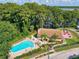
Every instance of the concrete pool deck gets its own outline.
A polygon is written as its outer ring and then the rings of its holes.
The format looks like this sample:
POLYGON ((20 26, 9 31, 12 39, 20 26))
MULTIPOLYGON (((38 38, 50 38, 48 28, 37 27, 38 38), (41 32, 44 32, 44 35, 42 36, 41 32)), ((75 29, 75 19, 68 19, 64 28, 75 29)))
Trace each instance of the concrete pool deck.
MULTIPOLYGON (((11 50, 9 54, 9 59, 13 59, 17 56, 19 56, 25 53, 29 53, 27 52, 34 50, 32 49, 36 49, 40 47, 36 44, 35 45, 34 43, 34 48, 27 48, 14 53, 15 52, 11 52, 11 50)), ((13 45, 14 46, 15 46, 21 43, 22 42, 27 40, 28 41, 33 41, 31 42, 36 43, 34 41, 29 38, 24 38, 26 39, 13 45)))

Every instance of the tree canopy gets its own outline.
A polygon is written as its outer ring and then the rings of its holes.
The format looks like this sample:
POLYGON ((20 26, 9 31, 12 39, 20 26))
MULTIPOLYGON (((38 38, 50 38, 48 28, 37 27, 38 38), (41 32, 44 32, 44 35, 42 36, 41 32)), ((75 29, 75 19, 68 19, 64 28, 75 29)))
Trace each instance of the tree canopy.
POLYGON ((22 5, 18 5, 14 3, 8 3, 4 4, 0 4, 0 57, 1 55, 0 59, 3 58, 1 59, 6 59, 8 51, 9 51, 8 45, 8 41, 11 40, 12 37, 15 33, 20 32, 18 33, 23 33, 28 34, 33 31, 37 31, 39 27, 40 28, 52 28, 71 27, 75 28, 79 23, 79 22, 77 22, 79 19, 79 10, 76 9, 72 10, 63 10, 59 7, 53 6, 40 5, 36 3, 26 3, 22 5))
POLYGON ((0 21, 0 59, 8 59, 8 55, 10 47, 10 45, 8 43, 10 39, 11 39, 13 35, 15 35, 17 31, 13 25, 8 22, 2 21, 0 21))

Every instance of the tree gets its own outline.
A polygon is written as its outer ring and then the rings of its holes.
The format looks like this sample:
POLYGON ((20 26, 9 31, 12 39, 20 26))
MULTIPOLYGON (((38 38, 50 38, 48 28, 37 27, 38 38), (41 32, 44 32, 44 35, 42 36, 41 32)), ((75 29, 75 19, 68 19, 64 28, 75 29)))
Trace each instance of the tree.
POLYGON ((9 54, 10 46, 8 43, 12 38, 13 35, 15 35, 17 31, 13 25, 8 22, 2 21, 0 21, 0 59, 8 59, 9 54))
POLYGON ((58 36, 55 34, 51 36, 49 42, 55 42, 55 40, 56 40, 58 36))
MULTIPOLYGON (((40 5, 36 3, 26 3, 22 5, 18 5, 14 3, 9 3, 1 4, 0 2, 0 59, 5 59, 8 55, 8 50, 9 52, 8 48, 9 50, 8 43, 6 43, 12 39, 9 38, 12 38, 17 31, 23 35, 27 36, 30 32, 36 31, 40 28, 51 28, 66 27, 71 27, 75 28, 77 25, 77 20, 79 17, 79 10, 70 10, 72 11, 67 10, 63 10, 60 8, 55 6, 55 7, 52 6, 40 5)), ((55 40, 56 36, 52 36, 50 39, 51 43, 52 42, 55 40)), ((45 34, 41 36, 43 37, 42 38, 46 39, 47 37, 47 35, 45 34)))
POLYGON ((41 35, 42 40, 46 40, 46 42, 48 37, 47 34, 46 35, 45 33, 41 35))

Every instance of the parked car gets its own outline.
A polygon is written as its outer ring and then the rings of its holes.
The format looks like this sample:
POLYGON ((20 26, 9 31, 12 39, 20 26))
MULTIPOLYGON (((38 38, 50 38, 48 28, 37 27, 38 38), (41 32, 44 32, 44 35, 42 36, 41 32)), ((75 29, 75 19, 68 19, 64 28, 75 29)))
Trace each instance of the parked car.
POLYGON ((74 54, 70 56, 69 57, 68 59, 79 59, 79 55, 74 54))

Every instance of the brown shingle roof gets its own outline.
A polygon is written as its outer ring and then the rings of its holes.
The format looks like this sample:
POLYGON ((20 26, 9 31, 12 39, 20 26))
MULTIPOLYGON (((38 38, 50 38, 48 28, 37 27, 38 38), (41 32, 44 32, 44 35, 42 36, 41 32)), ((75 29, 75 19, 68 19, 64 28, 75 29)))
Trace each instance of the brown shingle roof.
POLYGON ((55 29, 51 29, 41 28, 39 29, 38 30, 38 35, 39 37, 44 34, 45 34, 49 37, 54 36, 52 35, 56 35, 58 38, 62 38, 62 30, 55 29))

